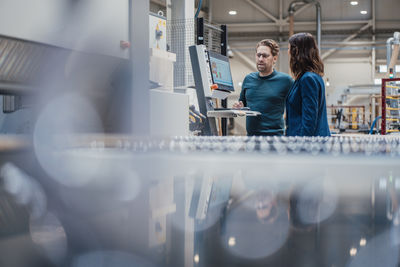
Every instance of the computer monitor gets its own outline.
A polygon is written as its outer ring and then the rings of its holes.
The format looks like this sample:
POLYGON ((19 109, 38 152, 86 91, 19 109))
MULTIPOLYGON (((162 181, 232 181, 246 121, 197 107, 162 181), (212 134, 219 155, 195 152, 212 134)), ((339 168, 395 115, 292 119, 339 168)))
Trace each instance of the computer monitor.
POLYGON ((234 91, 233 81, 232 78, 229 60, 228 56, 224 56, 215 52, 209 51, 209 59, 210 69, 212 73, 212 75, 213 83, 218 85, 217 89, 221 90, 230 91, 234 91))

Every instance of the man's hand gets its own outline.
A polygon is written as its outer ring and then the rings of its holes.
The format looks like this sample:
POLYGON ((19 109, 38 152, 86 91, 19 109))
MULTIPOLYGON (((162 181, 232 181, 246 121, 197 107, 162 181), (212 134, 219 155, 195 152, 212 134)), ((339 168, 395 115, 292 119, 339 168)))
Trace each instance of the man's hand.
POLYGON ((240 102, 235 102, 232 107, 234 109, 240 109, 244 107, 244 105, 242 101, 238 101, 240 102))

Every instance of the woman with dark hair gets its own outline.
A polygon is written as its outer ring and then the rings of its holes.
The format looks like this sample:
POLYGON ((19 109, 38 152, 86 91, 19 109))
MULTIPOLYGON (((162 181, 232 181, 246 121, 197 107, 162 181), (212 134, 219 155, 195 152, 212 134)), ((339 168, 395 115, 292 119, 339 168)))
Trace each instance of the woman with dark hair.
POLYGON ((322 78, 324 74, 324 65, 319 55, 319 51, 315 40, 311 34, 307 33, 299 33, 290 37, 289 42, 289 48, 288 52, 290 60, 290 68, 295 81, 289 92, 286 102, 287 126, 286 135, 291 136, 330 136, 329 125, 328 127, 324 82, 322 78))

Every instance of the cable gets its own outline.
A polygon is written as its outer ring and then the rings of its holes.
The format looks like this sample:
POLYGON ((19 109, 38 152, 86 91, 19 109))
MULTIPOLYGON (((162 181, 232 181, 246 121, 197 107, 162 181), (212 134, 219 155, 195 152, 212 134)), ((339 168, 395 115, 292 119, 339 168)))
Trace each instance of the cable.
POLYGON ((371 126, 371 128, 369 134, 370 136, 373 132, 373 128, 375 127, 376 122, 380 119, 381 119, 381 116, 379 116, 375 118, 371 126))
POLYGON ((202 0, 199 0, 198 8, 195 14, 195 19, 197 19, 201 9, 202 4, 202 0))

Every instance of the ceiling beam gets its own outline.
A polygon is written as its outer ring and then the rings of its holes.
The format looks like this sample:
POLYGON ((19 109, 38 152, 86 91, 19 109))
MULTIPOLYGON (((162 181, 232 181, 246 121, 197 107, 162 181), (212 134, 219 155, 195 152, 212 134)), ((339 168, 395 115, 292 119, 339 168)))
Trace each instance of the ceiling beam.
POLYGON ((242 0, 245 1, 252 6, 257 10, 272 20, 277 23, 279 22, 279 19, 272 15, 271 13, 261 6, 253 1, 254 0, 242 0))
MULTIPOLYGON (((323 44, 321 45, 328 46, 333 46, 337 45, 344 46, 342 45, 349 46, 374 46, 385 47, 387 42, 383 41, 378 42, 364 41, 352 41, 346 42, 340 41, 342 42, 330 41, 326 41, 321 43, 323 44)), ((254 50, 254 42, 249 42, 249 44, 239 44, 239 46, 236 42, 234 48, 237 50, 243 51, 254 50)), ((286 49, 287 47, 288 42, 279 42, 280 46, 286 49)))
MULTIPOLYGON (((343 44, 355 38, 356 37, 365 30, 369 28, 371 25, 372 24, 370 20, 367 24, 362 27, 355 33, 349 36, 342 41, 343 44)), ((322 61, 331 55, 335 52, 336 52, 338 48, 334 48, 329 50, 321 56, 322 61)), ((345 46, 344 44, 343 46, 345 46)))
MULTIPOLYGON (((288 31, 279 32, 278 30, 273 30, 269 31, 255 31, 251 32, 243 31, 230 31, 229 35, 229 39, 230 43, 235 42, 245 43, 247 42, 251 43, 264 39, 266 35, 270 38, 278 40, 282 43, 287 42, 288 36, 288 31)), ((351 30, 328 30, 322 31, 322 35, 329 39, 330 38, 334 38, 331 40, 340 40, 335 43, 329 44, 330 42, 323 41, 322 44, 326 47, 332 45, 339 46, 343 39, 357 31, 359 29, 355 29, 351 30)), ((378 42, 376 44, 377 48, 381 49, 386 44, 386 40, 394 34, 392 29, 389 34, 387 30, 381 31, 377 29, 376 34, 378 42), (384 40, 385 44, 382 43, 384 40)), ((352 40, 358 39, 361 41, 371 41, 372 32, 368 29, 352 40)), ((358 46, 365 45, 369 45, 359 43, 358 46)), ((347 41, 346 45, 350 44, 347 41)), ((312 30, 310 33, 313 34, 312 30)))
POLYGON ((247 56, 243 53, 237 49, 232 47, 230 47, 231 51, 233 52, 234 56, 236 56, 242 60, 249 68, 255 71, 256 71, 256 65, 255 60, 252 60, 247 56))
MULTIPOLYGON (((277 24, 275 23, 269 22, 263 23, 259 23, 255 22, 257 23, 226 23, 227 27, 256 27, 273 26, 277 26, 277 24)), ((369 23, 369 20, 349 20, 345 21, 343 20, 337 21, 322 21, 321 23, 324 25, 335 25, 348 24, 346 25, 353 24, 362 24, 369 23)), ((298 21, 300 22, 295 22, 295 25, 315 25, 316 21, 301 21, 303 22, 298 21)), ((289 24, 290 23, 286 22, 281 26, 288 26, 289 24)), ((225 24, 225 23, 219 23, 221 24, 225 24)))
MULTIPOLYGON (((159 5, 160 7, 167 8, 167 5, 166 0, 150 0, 151 3, 159 5)), ((201 11, 206 12, 204 13, 208 13, 209 9, 209 8, 203 5, 201 9, 201 11)), ((169 5, 171 5, 170 3, 169 5)))

